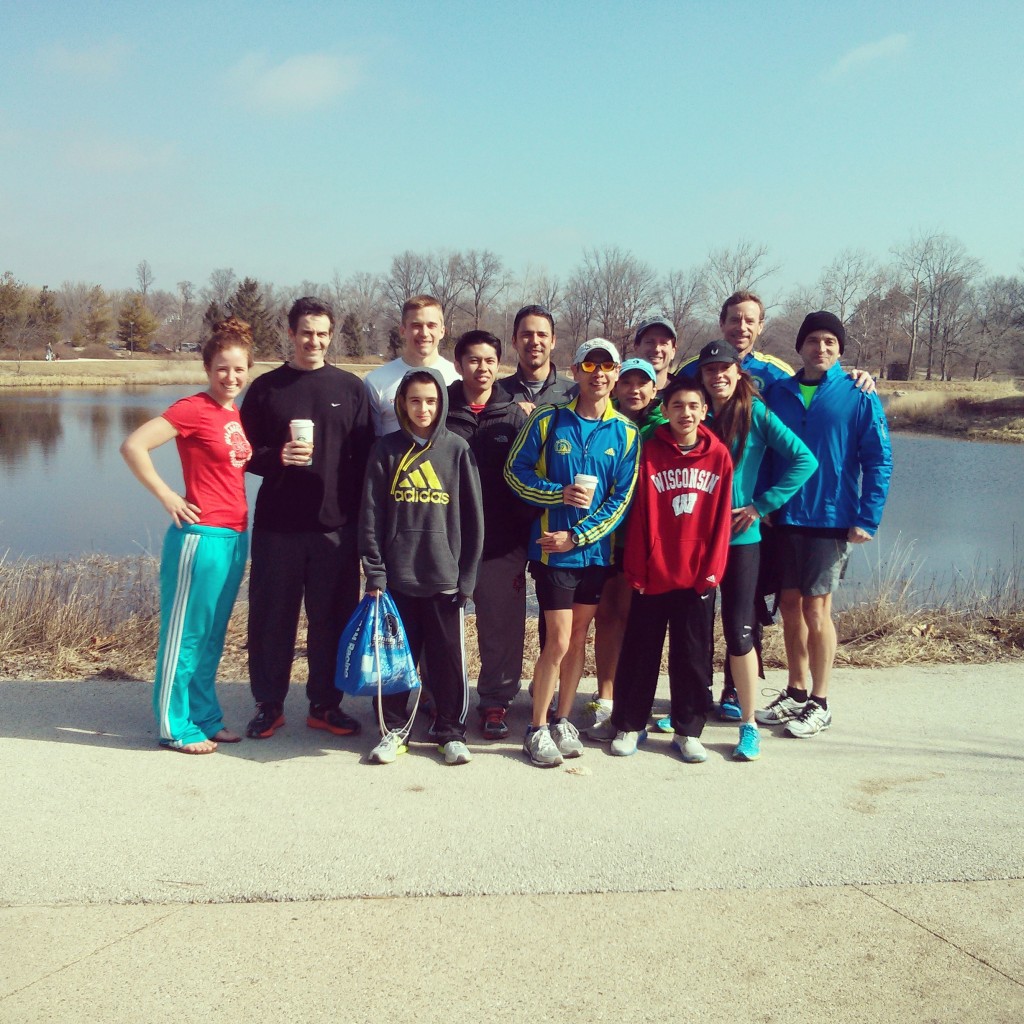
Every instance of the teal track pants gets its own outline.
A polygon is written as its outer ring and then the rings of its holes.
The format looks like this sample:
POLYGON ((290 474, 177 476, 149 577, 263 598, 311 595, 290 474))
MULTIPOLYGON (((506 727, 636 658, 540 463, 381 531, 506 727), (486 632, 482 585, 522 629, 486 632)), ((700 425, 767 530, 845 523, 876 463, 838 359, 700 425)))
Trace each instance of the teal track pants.
POLYGON ((242 579, 248 550, 248 533, 219 527, 188 525, 181 528, 172 525, 164 539, 160 570, 161 598, 160 635, 153 700, 161 744, 178 747, 204 741, 225 727, 215 691, 215 682, 232 608, 242 579))

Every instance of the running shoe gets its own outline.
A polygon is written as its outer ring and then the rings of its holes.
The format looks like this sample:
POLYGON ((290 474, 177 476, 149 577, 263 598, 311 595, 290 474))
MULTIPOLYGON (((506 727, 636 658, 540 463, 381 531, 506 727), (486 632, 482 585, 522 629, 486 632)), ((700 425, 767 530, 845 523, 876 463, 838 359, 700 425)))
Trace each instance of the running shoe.
POLYGON ((443 754, 446 765, 459 765, 469 763, 472 759, 472 755, 465 743, 458 740, 451 740, 443 745, 439 745, 438 750, 443 754))
POLYGON ((550 729, 544 725, 544 727, 528 729, 523 744, 523 751, 530 759, 533 764, 542 767, 554 767, 563 763, 563 757, 551 736, 550 729))
POLYGON ((262 702, 256 704, 256 713, 247 725, 246 734, 249 738, 262 739, 271 737, 275 731, 286 724, 283 712, 283 705, 278 703, 262 702))
POLYGON ((616 731, 611 722, 612 705, 611 701, 599 699, 596 695, 585 707, 583 732, 592 740, 599 741, 608 741, 615 737, 616 731))
POLYGON ((401 755, 407 753, 408 748, 401 734, 397 732, 388 732, 369 753, 368 760, 370 764, 391 764, 401 755))
POLYGON ((610 744, 610 754, 617 756, 630 756, 636 753, 640 742, 646 739, 647 735, 646 730, 638 731, 623 731, 619 730, 610 744))
POLYGON ((800 716, 806 704, 799 702, 789 696, 786 691, 775 691, 778 696, 764 709, 755 710, 755 720, 761 725, 776 725, 788 722, 800 716))
POLYGON ((655 724, 658 731, 664 733, 673 733, 674 729, 671 720, 671 718, 666 716, 658 719, 655 724))
POLYGON ((760 741, 759 730, 753 724, 745 723, 739 727, 739 742, 732 754, 733 760, 744 761, 752 761, 760 758, 760 741))
POLYGON ((707 753, 699 738, 691 736, 676 734, 671 744, 678 752, 685 763, 701 763, 706 761, 707 753))
POLYGON ((821 705, 812 697, 804 704, 801 714, 788 723, 785 730, 788 735, 799 738, 809 738, 829 728, 832 723, 831 711, 821 705))
POLYGON ((320 706, 311 704, 306 723, 308 727, 319 730, 325 730, 335 735, 342 736, 359 734, 361 730, 361 724, 355 719, 345 713, 337 706, 320 706))
POLYGON ((719 706, 719 719, 725 721, 738 721, 742 718, 742 714, 736 689, 730 687, 723 690, 719 706))
POLYGON ((584 751, 584 747, 579 737, 579 730, 566 718, 562 718, 550 726, 550 732, 551 738, 561 755, 565 758, 573 758, 581 756, 584 751))
POLYGON ((491 707, 481 710, 480 715, 481 730, 484 738, 490 740, 498 740, 506 738, 509 733, 509 726, 505 720, 508 709, 502 707, 491 707))

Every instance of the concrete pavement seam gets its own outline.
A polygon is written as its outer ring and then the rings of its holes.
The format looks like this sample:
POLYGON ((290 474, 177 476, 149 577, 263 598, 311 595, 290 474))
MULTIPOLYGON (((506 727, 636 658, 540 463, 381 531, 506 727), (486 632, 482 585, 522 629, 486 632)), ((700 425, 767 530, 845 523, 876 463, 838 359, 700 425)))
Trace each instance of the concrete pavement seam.
POLYGON ((862 885, 854 885, 853 888, 902 918, 909 923, 919 928, 960 952, 973 960, 977 963, 990 969, 1019 987, 1024 988, 1024 981, 1008 974, 982 957, 970 951, 894 906, 888 903, 862 885))
POLYGON ((158 924, 180 912, 181 907, 177 907, 153 921, 148 922, 133 930, 122 934, 116 938, 38 977, 27 983, 0 996, 0 1003, 38 984, 56 976, 70 968, 78 965, 121 942, 136 935, 158 924))

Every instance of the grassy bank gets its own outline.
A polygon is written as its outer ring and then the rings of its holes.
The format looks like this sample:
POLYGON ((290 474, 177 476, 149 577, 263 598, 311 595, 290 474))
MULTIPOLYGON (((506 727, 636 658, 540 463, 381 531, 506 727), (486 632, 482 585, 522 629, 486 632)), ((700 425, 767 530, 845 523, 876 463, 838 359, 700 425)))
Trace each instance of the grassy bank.
POLYGON ((1011 383, 949 382, 945 383, 916 382, 912 385, 896 384, 886 387, 883 393, 888 393, 887 416, 891 430, 929 433, 974 440, 1024 442, 1024 395, 1011 383))
MULTIPOLYGON (((58 389, 80 387, 108 387, 172 385, 206 387, 207 381, 199 355, 161 359, 138 355, 133 357, 115 358, 64 360, 48 363, 44 361, 0 361, 0 388, 37 389, 58 389)), ((344 368, 363 376, 378 363, 342 363, 344 368)), ((253 378, 279 365, 279 360, 256 363, 251 374, 253 378)))
MULTIPOLYGON (((12 679, 151 679, 153 674, 158 631, 158 581, 156 560, 147 556, 116 560, 98 556, 72 561, 30 561, 0 562, 0 677, 12 679)), ((1000 579, 991 581, 984 591, 964 585, 942 594, 921 593, 895 572, 868 598, 836 616, 840 642, 836 664, 863 667, 885 667, 907 664, 966 664, 1024 657, 1024 566, 1017 566, 1000 579)), ((245 583, 230 624, 220 678, 247 680, 245 629, 247 610, 245 583)), ((781 627, 766 630, 764 654, 768 667, 785 666, 781 627)), ((478 673, 473 616, 467 622, 471 679, 478 673)), ((530 627, 524 669, 528 676, 537 654, 535 629, 530 627)), ((588 650, 586 674, 594 673, 592 643, 588 650)), ((296 666, 296 681, 304 679, 305 664, 301 659, 296 666)), ((304 653, 304 623, 299 636, 300 655, 304 653)))

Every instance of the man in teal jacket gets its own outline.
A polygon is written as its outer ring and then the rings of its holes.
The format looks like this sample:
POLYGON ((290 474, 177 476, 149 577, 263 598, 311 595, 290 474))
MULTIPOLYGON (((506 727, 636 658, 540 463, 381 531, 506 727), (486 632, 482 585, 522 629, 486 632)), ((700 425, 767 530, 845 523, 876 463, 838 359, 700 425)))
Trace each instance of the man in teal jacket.
POLYGON ((893 465, 886 417, 877 395, 861 392, 838 363, 845 344, 845 330, 839 318, 825 310, 807 314, 797 335, 796 347, 804 365, 795 377, 777 382, 767 393, 767 404, 807 445, 818 460, 819 469, 774 517, 780 542, 781 580, 780 600, 789 673, 789 689, 755 717, 761 724, 786 724, 787 733, 804 739, 830 727, 833 720, 827 697, 837 641, 831 614, 832 595, 844 570, 850 546, 870 541, 879 527, 893 465))

